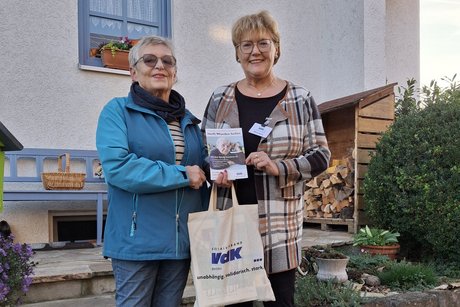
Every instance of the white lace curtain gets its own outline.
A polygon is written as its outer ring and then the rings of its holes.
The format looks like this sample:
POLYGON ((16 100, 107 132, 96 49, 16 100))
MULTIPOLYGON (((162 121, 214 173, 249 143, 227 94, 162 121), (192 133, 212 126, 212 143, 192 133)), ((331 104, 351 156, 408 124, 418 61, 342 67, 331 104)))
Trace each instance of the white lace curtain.
POLYGON ((121 33, 127 33, 128 38, 139 38, 146 35, 158 35, 159 28, 156 26, 147 25, 147 23, 157 23, 159 19, 158 0, 90 0, 90 11, 121 17, 119 20, 115 19, 96 16, 90 16, 90 32, 93 36, 102 35, 104 36, 119 37, 126 34, 121 33), (124 24, 121 18, 123 16, 139 20, 139 22, 128 22, 127 24, 123 25, 124 24), (124 5, 124 1, 126 1, 126 11, 123 13, 124 5))
MULTIPOLYGON (((128 18, 133 18, 138 19, 143 21, 154 22, 158 20, 157 16, 158 9, 157 0, 127 0, 127 10, 126 14, 128 18)), ((123 16, 123 0, 90 0, 90 10, 102 13, 118 16, 123 16)))

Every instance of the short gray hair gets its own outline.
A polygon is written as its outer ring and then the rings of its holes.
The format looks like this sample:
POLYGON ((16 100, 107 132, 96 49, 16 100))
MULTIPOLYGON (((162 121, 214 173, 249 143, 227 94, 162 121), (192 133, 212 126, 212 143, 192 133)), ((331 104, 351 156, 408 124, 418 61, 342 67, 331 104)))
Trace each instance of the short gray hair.
POLYGON ((133 47, 130 49, 129 56, 129 67, 133 67, 135 63, 139 60, 140 57, 139 52, 142 47, 150 45, 163 45, 170 49, 173 56, 175 57, 173 43, 169 40, 161 37, 153 36, 145 36, 133 47))
POLYGON ((216 142, 216 147, 219 147, 224 144, 231 144, 230 140, 225 137, 221 137, 217 139, 216 142))

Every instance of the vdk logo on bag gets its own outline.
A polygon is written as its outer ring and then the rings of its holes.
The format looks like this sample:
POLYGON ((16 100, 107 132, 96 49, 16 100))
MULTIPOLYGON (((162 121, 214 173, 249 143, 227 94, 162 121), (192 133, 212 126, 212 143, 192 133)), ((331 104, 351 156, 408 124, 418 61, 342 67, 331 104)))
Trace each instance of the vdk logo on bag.
POLYGON ((238 259, 242 259, 241 255, 240 254, 242 247, 238 247, 238 248, 231 249, 226 252, 227 253, 216 252, 212 252, 211 257, 211 263, 214 264, 224 264, 230 261, 236 260, 238 259))

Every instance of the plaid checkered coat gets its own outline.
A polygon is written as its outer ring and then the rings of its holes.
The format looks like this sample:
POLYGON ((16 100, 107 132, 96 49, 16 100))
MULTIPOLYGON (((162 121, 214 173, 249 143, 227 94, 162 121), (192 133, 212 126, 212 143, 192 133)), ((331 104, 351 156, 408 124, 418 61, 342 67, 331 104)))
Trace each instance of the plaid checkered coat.
MULTIPOLYGON (((324 130, 319 112, 313 98, 308 90, 288 82, 288 88, 285 97, 279 102, 270 115, 271 119, 269 125, 273 130, 266 138, 262 138, 258 146, 258 151, 265 151, 276 163, 281 174, 277 177, 268 175, 261 171, 255 170, 255 186, 259 211, 259 227, 265 251, 265 268, 268 273, 275 273, 297 268, 300 261, 304 201, 303 196, 306 181, 324 171, 328 166, 330 155, 324 130)), ((235 98, 235 83, 215 89, 209 101, 202 124, 203 137, 206 141, 205 128, 234 128, 239 127, 239 119, 238 110, 235 98)), ((223 188, 219 190, 218 208, 227 208, 231 206, 231 194, 228 189, 223 188)))

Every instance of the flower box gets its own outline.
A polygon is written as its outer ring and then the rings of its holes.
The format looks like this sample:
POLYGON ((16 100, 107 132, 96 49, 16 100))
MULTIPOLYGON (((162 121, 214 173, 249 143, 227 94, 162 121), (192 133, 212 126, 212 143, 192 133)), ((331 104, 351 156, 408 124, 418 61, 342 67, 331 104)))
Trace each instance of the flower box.
POLYGON ((104 67, 112 68, 114 69, 129 70, 129 62, 128 60, 129 50, 117 50, 112 53, 112 49, 105 49, 101 50, 101 56, 102 62, 104 67))

